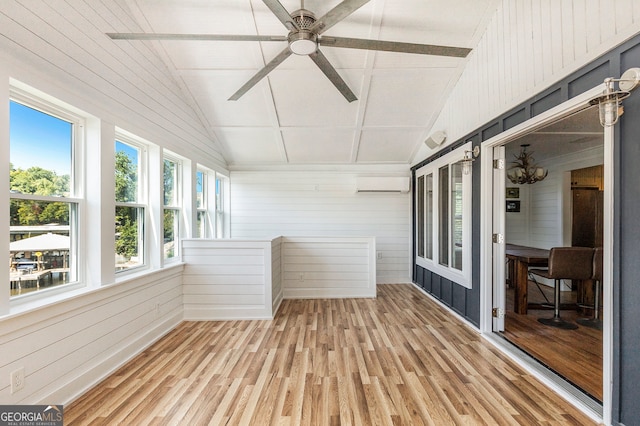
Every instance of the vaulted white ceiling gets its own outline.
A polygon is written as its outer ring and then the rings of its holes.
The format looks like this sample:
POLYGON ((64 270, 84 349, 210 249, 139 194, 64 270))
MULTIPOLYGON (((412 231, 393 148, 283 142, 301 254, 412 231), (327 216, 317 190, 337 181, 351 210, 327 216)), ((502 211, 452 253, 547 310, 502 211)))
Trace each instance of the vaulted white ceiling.
MULTIPOLYGON (((237 101, 228 101, 229 97, 267 63, 287 46, 287 42, 223 41, 130 41, 114 40, 113 43, 150 43, 160 54, 195 104, 199 114, 212 136, 218 142, 229 165, 268 164, 355 164, 410 163, 431 129, 440 109, 469 59, 327 47, 319 47, 359 100, 349 103, 308 57, 292 55, 237 101)), ((326 31, 325 35, 475 48, 497 6, 498 0, 372 0, 326 31)), ((143 31, 151 33, 273 35, 286 36, 288 31, 261 0, 126 0, 130 12, 143 31)), ((305 0, 304 7, 320 17, 339 4, 341 0, 305 0)), ((289 13, 301 8, 301 0, 280 0, 289 13)), ((113 28, 117 32, 128 32, 127 28, 113 28)))

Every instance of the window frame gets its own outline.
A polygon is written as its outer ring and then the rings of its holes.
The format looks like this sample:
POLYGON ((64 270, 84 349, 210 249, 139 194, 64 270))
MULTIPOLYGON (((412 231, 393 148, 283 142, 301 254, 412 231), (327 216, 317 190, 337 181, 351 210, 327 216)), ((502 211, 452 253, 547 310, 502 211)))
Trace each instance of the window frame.
POLYGON ((209 212, 209 187, 210 171, 197 164, 196 171, 196 176, 195 185, 196 189, 195 207, 196 213, 195 222, 197 233, 197 238, 209 238, 210 232, 210 226, 211 220, 209 212), (200 192, 202 195, 201 205, 198 207, 198 195, 199 193, 197 189, 198 183, 198 174, 202 174, 202 191, 200 192), (202 214, 202 223, 199 223, 199 218, 202 214))
POLYGON ((142 218, 143 223, 139 225, 141 234, 138 239, 142 247, 142 254, 137 256, 143 258, 139 265, 130 268, 119 270, 114 266, 116 278, 143 269, 149 268, 149 247, 148 226, 150 215, 149 210, 149 189, 148 184, 149 180, 148 171, 148 160, 149 150, 148 145, 136 139, 124 134, 120 131, 116 130, 114 145, 114 160, 116 153, 116 144, 119 142, 139 150, 138 167, 138 179, 137 198, 136 202, 124 202, 116 201, 114 193, 114 209, 121 207, 135 208, 143 211, 142 218))
POLYGON ((455 240, 453 213, 455 205, 453 194, 454 189, 451 184, 453 177, 453 166, 460 167, 459 163, 464 157, 464 152, 472 149, 470 141, 462 146, 422 167, 416 171, 416 183, 420 178, 424 179, 423 194, 418 194, 417 188, 414 200, 415 208, 416 234, 413 241, 416 246, 416 264, 467 288, 471 288, 471 256, 472 186, 471 172, 467 175, 462 173, 461 189, 462 193, 461 201, 462 207, 461 245, 462 269, 455 269, 455 240), (440 229, 442 224, 441 218, 442 214, 446 214, 447 228, 447 264, 442 264, 440 260, 441 255, 440 236, 444 232, 440 229), (442 196, 441 173, 442 168, 447 168, 446 198, 442 196), (429 199, 433 202, 432 215, 433 222, 429 228, 427 214, 428 208, 427 203, 429 199), (432 194, 428 195, 426 182, 430 174, 432 181, 432 194), (418 254, 422 253, 432 253, 432 259, 418 254), (421 238, 424 242, 425 246, 421 252, 419 245, 421 238), (423 229, 423 236, 418 235, 418 229, 423 229), (427 244, 431 244, 431 251, 428 250, 427 244), (429 229, 432 234, 429 240, 429 229), (424 204, 418 207, 420 201, 424 204))
POLYGON ((181 228, 181 216, 183 208, 182 187, 183 160, 176 155, 165 151, 162 157, 162 225, 162 258, 164 263, 178 262, 181 254, 180 248, 181 228), (164 247, 164 224, 165 212, 168 210, 175 213, 173 229, 174 241, 174 250, 172 256, 167 256, 164 247), (175 164, 174 186, 173 186, 174 194, 172 198, 172 204, 165 204, 165 191, 164 170, 166 160, 175 164))
POLYGON ((229 215, 228 217, 229 203, 230 181, 229 177, 215 172, 215 184, 213 189, 214 197, 214 212, 215 216, 214 225, 214 238, 218 239, 229 238, 229 215))
MULTIPOLYGON (((10 306, 14 306, 43 299, 52 295, 66 293, 86 286, 86 274, 84 266, 87 260, 82 250, 83 242, 82 230, 85 222, 85 166, 84 161, 86 118, 61 102, 57 102, 19 88, 12 85, 9 91, 8 103, 14 102, 42 113, 71 124, 71 150, 69 189, 69 196, 61 195, 47 196, 43 195, 16 193, 9 190, 9 204, 13 200, 20 200, 65 203, 69 204, 69 227, 70 247, 68 256, 69 272, 69 282, 46 288, 23 294, 11 296, 9 287, 8 297, 10 306)), ((9 150, 11 150, 11 140, 9 140, 9 150)))

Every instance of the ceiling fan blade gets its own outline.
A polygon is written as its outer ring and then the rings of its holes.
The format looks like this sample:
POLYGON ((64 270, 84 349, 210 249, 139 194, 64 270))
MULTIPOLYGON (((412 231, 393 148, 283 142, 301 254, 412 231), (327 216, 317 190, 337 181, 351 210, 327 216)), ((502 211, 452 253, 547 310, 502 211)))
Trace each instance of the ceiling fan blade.
POLYGON ((331 64, 321 52, 318 49, 317 51, 309 55, 309 56, 342 94, 346 98, 348 102, 352 102, 358 99, 357 98, 331 64))
POLYGON ((288 30, 300 29, 297 23, 293 19, 290 14, 278 0, 262 0, 265 4, 272 12, 283 24, 288 30))
POLYGON ((472 49, 467 48, 422 44, 375 40, 337 37, 322 37, 317 41, 321 46, 361 49, 396 52, 432 55, 455 57, 466 57, 472 49))
POLYGON ((272 36, 250 35, 231 35, 209 34, 180 34, 158 33, 106 33, 106 35, 115 40, 161 40, 196 41, 200 40, 205 41, 287 41, 287 36, 272 36))
POLYGON ((262 79, 270 72, 286 59, 292 54, 291 50, 287 46, 284 50, 268 63, 246 83, 231 96, 228 100, 238 100, 242 96, 262 79))
POLYGON ((317 34, 321 34, 371 0, 344 0, 320 18, 311 26, 310 31, 317 34))

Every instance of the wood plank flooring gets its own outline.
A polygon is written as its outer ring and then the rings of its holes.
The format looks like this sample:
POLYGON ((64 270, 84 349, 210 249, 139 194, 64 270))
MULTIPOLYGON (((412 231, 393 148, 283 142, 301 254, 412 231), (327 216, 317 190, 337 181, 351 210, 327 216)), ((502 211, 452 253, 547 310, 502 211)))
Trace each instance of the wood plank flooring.
POLYGON ((379 285, 377 299, 285 300, 273 321, 185 322, 93 389, 65 408, 65 425, 125 424, 130 425, 373 425, 444 425, 457 424, 480 425, 547 424, 586 425, 595 423, 510 361, 472 330, 436 304, 411 285, 379 285))
MULTIPOLYGON (((602 402, 603 394, 603 335, 602 331, 580 325, 577 330, 564 330, 543 325, 536 320, 540 318, 549 318, 553 316, 553 310, 536 310, 530 309, 526 315, 515 314, 511 307, 513 303, 507 303, 507 314, 505 320, 505 330, 503 334, 505 338, 578 387, 597 401, 602 402)), ((543 303, 544 299, 537 288, 530 282, 528 292, 533 303, 543 303)), ((574 310, 561 310, 561 317, 566 320, 572 322, 583 316, 574 310)), ((576 291, 563 294, 563 303, 575 303, 576 291)), ((552 289, 543 288, 549 299, 553 300, 552 289)), ((507 300, 511 301, 513 297, 508 290, 507 300)))

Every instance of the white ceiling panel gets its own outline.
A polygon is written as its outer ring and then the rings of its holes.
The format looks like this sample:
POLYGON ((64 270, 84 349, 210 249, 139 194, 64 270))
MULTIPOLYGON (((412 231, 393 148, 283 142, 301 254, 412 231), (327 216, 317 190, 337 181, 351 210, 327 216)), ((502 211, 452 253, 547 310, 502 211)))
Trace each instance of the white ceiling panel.
POLYGON ((492 0, 464 1, 436 0, 385 0, 384 5, 384 12, 379 37, 383 39, 395 39, 408 42, 457 46, 462 47, 473 47, 477 40, 473 41, 479 25, 484 23, 483 18, 488 10, 492 10, 495 4, 492 0), (411 19, 407 14, 407 10, 411 10, 411 19))
POLYGON ((394 69, 439 68, 447 68, 454 70, 466 63, 466 59, 450 57, 413 54, 408 54, 393 52, 375 52, 375 68, 380 69, 394 69))
POLYGON ((261 59, 261 52, 259 43, 253 42, 191 41, 162 41, 162 46, 178 70, 193 69, 250 69, 265 66, 261 59))
MULTIPOLYGON (((251 3, 247 0, 135 0, 132 10, 137 7, 144 13, 144 18, 152 28, 154 32, 175 33, 232 34, 257 34, 252 13, 251 3)), ((263 12, 269 11, 265 6, 263 12)))
POLYGON ((228 101, 229 96, 241 87, 251 76, 252 72, 236 73, 231 73, 227 71, 192 71, 181 74, 184 81, 193 92, 193 96, 208 120, 208 124, 215 127, 236 126, 247 126, 251 127, 264 126, 271 126, 275 123, 271 120, 273 106, 268 104, 270 100, 266 82, 260 83, 238 101, 228 101))
POLYGON ((319 128, 315 129, 303 128, 284 128, 282 132, 289 163, 349 163, 355 134, 354 129, 328 128, 319 128))
MULTIPOLYGON (((286 41, 209 41, 181 40, 150 43, 181 85, 180 89, 222 147, 229 163, 314 163, 395 162, 410 164, 451 88, 468 61, 464 58, 458 58, 324 46, 318 47, 358 99, 349 103, 309 57, 290 55, 235 101, 226 100, 275 57, 288 48, 286 41)), ((319 37, 341 37, 475 48, 500 0, 371 0, 321 33, 319 37)), ((146 33, 160 33, 288 36, 289 30, 262 0, 121 0, 121 2, 102 2, 103 7, 113 7, 115 15, 122 14, 122 6, 129 6, 131 18, 146 33)), ((278 0, 289 14, 303 7, 321 18, 344 0, 278 0)), ((113 40, 113 43, 138 43, 136 40, 113 40)), ((114 24, 121 32, 124 20, 114 24)))
MULTIPOLYGON (((342 127, 355 125, 359 106, 359 101, 348 103, 342 95, 320 70, 316 67, 306 71, 276 70, 269 75, 276 107, 281 126, 285 127, 298 126, 335 126, 342 127)), ((357 97, 360 93, 361 83, 358 79, 358 73, 351 72, 351 70, 338 70, 338 72, 357 97)))
POLYGON ((231 164, 235 164, 248 163, 252 164, 267 163, 284 163, 284 158, 281 146, 281 139, 278 131, 271 128, 219 128, 215 130, 221 143, 225 146, 225 150, 229 157, 227 160, 231 164))
POLYGON ((412 154, 415 146, 415 140, 421 137, 422 130, 418 129, 364 129, 362 133, 357 156, 357 162, 362 163, 391 162, 401 162, 406 158, 412 154))
POLYGON ((436 111, 445 92, 451 72, 447 69, 426 69, 424 70, 402 70, 379 72, 372 77, 367 110, 365 118, 365 126, 423 126, 436 111), (395 108, 389 108, 392 104, 395 108))

